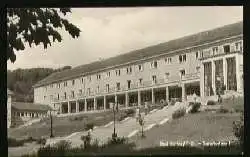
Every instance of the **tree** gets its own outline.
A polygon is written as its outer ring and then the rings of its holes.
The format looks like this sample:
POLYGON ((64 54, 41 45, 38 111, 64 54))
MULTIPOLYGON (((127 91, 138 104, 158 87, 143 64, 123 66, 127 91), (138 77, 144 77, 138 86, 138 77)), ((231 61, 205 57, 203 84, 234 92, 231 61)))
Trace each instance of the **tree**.
POLYGON ((59 9, 51 8, 7 8, 7 44, 8 42, 7 51, 7 60, 11 60, 12 64, 16 59, 15 51, 24 50, 25 48, 25 43, 28 43, 31 48, 34 43, 36 46, 43 43, 45 50, 49 44, 51 47, 51 41, 55 42, 56 39, 59 42, 61 42, 63 37, 57 32, 58 28, 63 28, 74 38, 79 37, 81 30, 71 23, 64 17, 67 13, 71 13, 71 8, 57 8, 59 9))

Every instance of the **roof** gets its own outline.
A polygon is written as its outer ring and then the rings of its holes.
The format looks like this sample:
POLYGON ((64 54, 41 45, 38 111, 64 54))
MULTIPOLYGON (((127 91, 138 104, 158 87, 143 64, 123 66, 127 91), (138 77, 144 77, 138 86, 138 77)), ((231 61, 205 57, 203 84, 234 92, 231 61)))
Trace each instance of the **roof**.
POLYGON ((18 110, 33 111, 47 111, 52 109, 50 106, 41 104, 34 103, 18 102, 12 102, 12 107, 18 110))
POLYGON ((14 95, 14 94, 11 90, 7 89, 7 95, 14 95))
POLYGON ((206 31, 191 35, 180 38, 156 45, 133 51, 113 57, 99 61, 93 62, 89 64, 82 65, 71 69, 59 72, 54 73, 50 75, 36 84, 35 83, 34 87, 38 87, 54 82, 59 81, 66 80, 70 78, 77 77, 85 74, 117 65, 125 64, 129 62, 134 61, 145 58, 151 57, 156 55, 167 54, 174 50, 183 49, 189 47, 196 46, 217 40, 223 39, 234 36, 243 34, 243 21, 236 23, 213 29, 213 30, 206 31))

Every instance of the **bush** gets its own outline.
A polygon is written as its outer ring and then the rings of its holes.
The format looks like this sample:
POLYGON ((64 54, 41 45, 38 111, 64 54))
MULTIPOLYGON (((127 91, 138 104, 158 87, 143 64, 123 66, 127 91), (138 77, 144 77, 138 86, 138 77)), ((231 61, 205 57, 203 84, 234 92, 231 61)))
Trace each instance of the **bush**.
POLYGON ((127 138, 123 137, 115 137, 117 138, 112 138, 108 140, 107 144, 104 146, 116 145, 125 144, 127 142, 127 138))
POLYGON ((83 144, 84 149, 90 148, 91 142, 91 136, 89 131, 88 134, 89 135, 85 135, 81 136, 81 140, 84 142, 84 146, 83 144))
POLYGON ((59 150, 69 150, 71 147, 71 142, 64 140, 63 140, 59 141, 59 142, 55 144, 55 147, 59 150))
POLYGON ((123 113, 119 115, 118 120, 119 121, 125 120, 124 119, 128 116, 124 113, 123 113))
POLYGON ((212 100, 208 100, 207 105, 216 105, 217 103, 216 102, 212 100))
POLYGON ((174 106, 172 105, 175 105, 176 101, 175 99, 171 99, 170 104, 170 105, 174 106))
POLYGON ((127 109, 129 110, 125 110, 125 114, 128 116, 133 116, 135 114, 135 110, 133 109, 127 109))
POLYGON ((17 140, 13 138, 8 138, 8 147, 16 147, 23 146, 24 142, 23 140, 17 140))
POLYGON ((41 138, 37 140, 37 144, 45 145, 46 143, 46 139, 42 138, 41 138))
POLYGON ((175 119, 179 118, 185 115, 186 111, 186 109, 184 108, 182 108, 177 110, 172 114, 172 118, 175 119))
POLYGON ((237 137, 243 147, 244 139, 244 119, 243 114, 242 112, 241 119, 238 121, 234 121, 233 124, 233 131, 235 136, 237 137))
POLYGON ((220 113, 228 113, 229 111, 230 110, 221 106, 217 112, 220 113))
POLYGON ((201 106, 201 103, 199 102, 194 102, 196 103, 190 102, 192 103, 188 104, 192 106, 190 112, 191 113, 197 113, 199 110, 201 106))
POLYGON ((92 123, 87 123, 85 126, 85 130, 89 130, 94 128, 94 124, 92 123))

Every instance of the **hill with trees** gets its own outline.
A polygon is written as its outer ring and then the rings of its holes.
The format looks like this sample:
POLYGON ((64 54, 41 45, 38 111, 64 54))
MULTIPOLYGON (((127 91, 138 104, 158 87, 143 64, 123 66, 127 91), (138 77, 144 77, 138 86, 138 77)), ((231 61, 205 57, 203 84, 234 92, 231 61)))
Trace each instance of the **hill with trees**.
POLYGON ((55 72, 59 72, 67 69, 71 69, 71 66, 65 66, 63 67, 58 69, 46 68, 38 68, 24 69, 8 70, 7 73, 7 88, 8 88, 14 92, 14 94, 13 101, 24 102, 33 102, 34 92, 32 86, 38 82, 51 74, 55 72))

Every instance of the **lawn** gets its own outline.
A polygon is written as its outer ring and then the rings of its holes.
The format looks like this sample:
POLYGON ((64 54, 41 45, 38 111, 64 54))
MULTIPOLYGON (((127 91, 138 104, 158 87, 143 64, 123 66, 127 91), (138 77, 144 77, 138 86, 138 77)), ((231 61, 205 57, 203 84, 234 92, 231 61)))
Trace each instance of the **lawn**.
MULTIPOLYGON (((108 123, 113 120, 113 112, 111 111, 106 111, 104 112, 83 114, 79 115, 64 117, 53 117, 53 132, 54 136, 66 136, 72 134, 70 133, 78 132, 86 130, 85 128, 87 123, 88 124, 93 123, 95 127, 96 126, 99 126, 104 125, 108 123)), ((10 137, 19 139, 20 138, 31 137, 36 138, 45 137, 49 137, 50 135, 50 120, 48 117, 47 119, 29 126, 21 128, 12 128, 8 129, 8 136, 10 137)), ((120 110, 122 111, 118 112, 117 117, 121 116, 122 114, 124 117, 125 110, 120 110)))
POLYGON ((161 140, 168 141, 178 142, 185 141, 196 141, 196 142, 205 140, 206 142, 213 141, 221 141, 236 140, 236 137, 234 135, 232 125, 234 121, 240 119, 240 113, 221 113, 203 112, 199 112, 201 113, 191 114, 186 115, 178 119, 172 120, 165 124, 161 126, 157 126, 153 128, 145 133, 146 137, 142 140, 141 137, 135 136, 131 138, 131 142, 135 142, 137 148, 144 148, 155 147, 159 146, 161 140))
POLYGON ((244 111, 244 97, 237 97, 233 98, 223 99, 222 103, 221 105, 226 108, 228 109, 232 109, 232 108, 236 111, 244 111))

